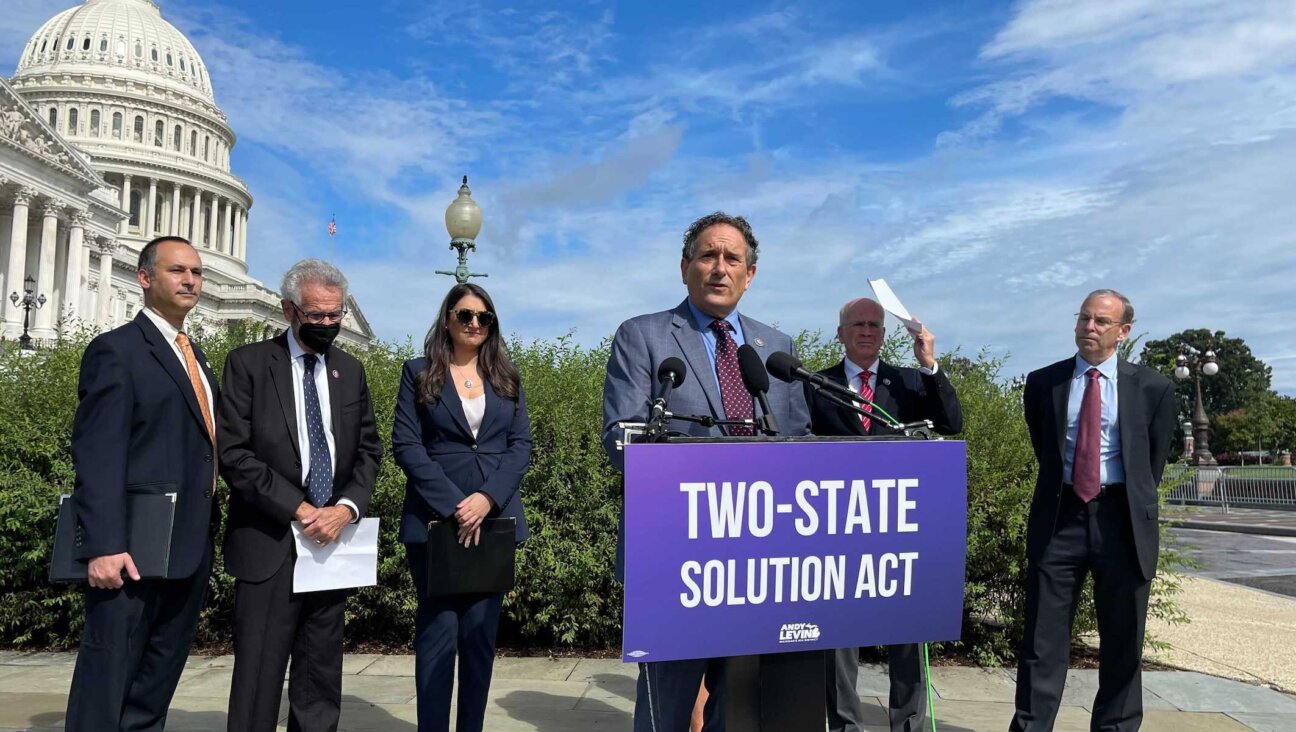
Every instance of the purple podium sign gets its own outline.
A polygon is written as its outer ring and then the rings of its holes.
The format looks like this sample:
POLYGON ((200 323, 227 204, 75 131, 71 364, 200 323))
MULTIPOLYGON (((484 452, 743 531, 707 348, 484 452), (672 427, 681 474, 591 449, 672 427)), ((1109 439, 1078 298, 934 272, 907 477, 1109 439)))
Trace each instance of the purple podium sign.
POLYGON ((623 660, 629 662, 718 657, 956 639, 960 637, 966 553, 966 444, 960 441, 829 441, 819 442, 628 444, 625 456, 626 543, 623 660))

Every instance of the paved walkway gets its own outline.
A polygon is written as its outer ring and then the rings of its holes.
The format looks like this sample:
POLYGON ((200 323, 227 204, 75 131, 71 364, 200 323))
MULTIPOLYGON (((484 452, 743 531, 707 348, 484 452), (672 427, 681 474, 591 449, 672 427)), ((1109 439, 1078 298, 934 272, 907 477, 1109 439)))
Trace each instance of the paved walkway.
POLYGON ((1162 522, 1184 528, 1279 536, 1296 536, 1296 510, 1283 510, 1231 508, 1226 513, 1220 507, 1184 506, 1164 506, 1161 517, 1162 522))

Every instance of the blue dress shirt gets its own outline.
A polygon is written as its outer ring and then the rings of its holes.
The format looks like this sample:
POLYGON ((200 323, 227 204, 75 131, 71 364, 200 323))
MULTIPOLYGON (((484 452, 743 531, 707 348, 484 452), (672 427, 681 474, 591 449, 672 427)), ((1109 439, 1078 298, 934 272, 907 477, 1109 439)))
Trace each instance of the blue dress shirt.
MULTIPOLYGON (((701 332, 701 336, 711 365, 711 373, 715 381, 718 391, 722 391, 716 369, 716 348, 718 343, 715 331, 711 329, 711 324, 716 318, 706 314, 695 307, 689 299, 688 306, 701 332)), ((744 345, 745 341, 738 313, 736 309, 723 319, 728 321, 733 329, 731 335, 734 339, 737 347, 744 345)))
POLYGON ((1099 381, 1101 404, 1100 480, 1101 484, 1124 483, 1125 475, 1121 452, 1120 429, 1118 420, 1117 355, 1113 354, 1110 358, 1094 367, 1078 355, 1070 386, 1067 410, 1067 428, 1063 470, 1063 482, 1072 483, 1072 473, 1080 409, 1086 385, 1086 374, 1090 368, 1097 368, 1101 375, 1099 381))

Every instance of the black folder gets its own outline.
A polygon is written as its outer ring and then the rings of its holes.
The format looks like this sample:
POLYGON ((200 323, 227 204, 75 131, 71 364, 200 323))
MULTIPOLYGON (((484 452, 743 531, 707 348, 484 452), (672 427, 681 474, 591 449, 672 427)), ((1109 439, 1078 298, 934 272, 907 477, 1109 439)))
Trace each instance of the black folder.
MULTIPOLYGON (((127 549, 142 579, 166 578, 169 566, 169 558, 176 501, 176 493, 156 494, 126 494, 126 511, 128 527, 127 549)), ((76 558, 76 544, 78 529, 74 495, 65 494, 60 497, 49 576, 50 582, 87 582, 88 561, 76 558)))
POLYGON ((457 540, 458 524, 452 520, 430 522, 428 526, 428 574, 427 597, 436 597, 467 594, 506 592, 513 587, 515 577, 516 519, 512 518, 485 519, 481 525, 480 541, 476 546, 465 547, 457 540))

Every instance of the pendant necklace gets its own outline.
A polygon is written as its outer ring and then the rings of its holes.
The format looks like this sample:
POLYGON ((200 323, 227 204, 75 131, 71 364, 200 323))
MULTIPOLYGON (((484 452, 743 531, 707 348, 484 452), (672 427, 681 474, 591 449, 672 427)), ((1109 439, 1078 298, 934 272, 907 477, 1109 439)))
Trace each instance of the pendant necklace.
MULTIPOLYGON (((474 381, 470 378, 462 377, 462 383, 465 388, 470 389, 474 388, 474 381)), ((451 364, 452 371, 455 368, 453 364, 451 364)))

